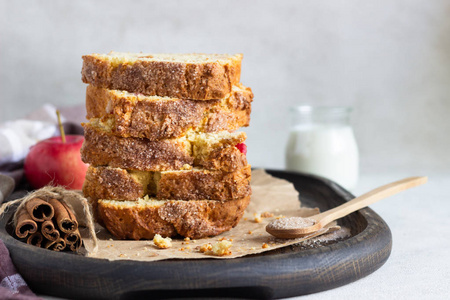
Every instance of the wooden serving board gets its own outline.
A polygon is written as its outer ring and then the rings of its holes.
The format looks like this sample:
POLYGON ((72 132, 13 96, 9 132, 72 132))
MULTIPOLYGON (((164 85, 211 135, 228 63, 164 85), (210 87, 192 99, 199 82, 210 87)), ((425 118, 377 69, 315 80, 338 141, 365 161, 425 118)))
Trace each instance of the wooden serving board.
MULTIPOLYGON (((152 262, 122 261, 111 262, 103 259, 89 258, 69 253, 54 252, 25 244, 15 239, 10 235, 7 222, 12 214, 12 209, 8 215, 0 220, 0 237, 8 248, 15 266, 35 293, 65 298, 88 299, 153 299, 218 297, 241 298, 279 298, 290 297, 313 293, 339 287, 364 277, 381 267, 390 255, 392 243, 391 233, 386 223, 371 209, 367 208, 343 218, 340 224, 351 228, 351 238, 316 248, 308 249, 298 246, 292 246, 256 255, 226 260, 207 259, 195 260, 168 260, 152 262)), ((355 197, 332 181, 309 175, 290 172, 267 170, 271 175, 288 180, 293 183, 299 192, 303 206, 318 207, 323 211, 341 204, 355 197)))

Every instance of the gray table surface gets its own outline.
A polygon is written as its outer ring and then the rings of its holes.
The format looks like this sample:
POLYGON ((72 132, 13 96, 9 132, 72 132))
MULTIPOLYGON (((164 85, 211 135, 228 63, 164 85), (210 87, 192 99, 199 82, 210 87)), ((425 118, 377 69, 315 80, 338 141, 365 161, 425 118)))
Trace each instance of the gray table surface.
POLYGON ((393 238, 393 246, 391 255, 386 263, 378 270, 366 277, 353 283, 331 290, 306 296, 300 298, 309 300, 318 299, 366 299, 450 299, 450 199, 449 195, 450 181, 450 174, 416 174, 403 171, 398 172, 375 174, 363 174, 356 190, 352 191, 355 195, 359 195, 376 187, 412 175, 427 175, 430 181, 426 184, 390 197, 372 205, 371 208, 383 218, 391 229, 393 238))

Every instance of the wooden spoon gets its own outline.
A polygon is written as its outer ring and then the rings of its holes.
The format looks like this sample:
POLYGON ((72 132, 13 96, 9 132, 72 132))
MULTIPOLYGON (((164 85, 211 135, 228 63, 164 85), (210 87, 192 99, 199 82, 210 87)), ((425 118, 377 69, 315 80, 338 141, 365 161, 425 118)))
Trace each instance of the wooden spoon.
POLYGON ((311 234, 321 229, 329 223, 345 216, 360 209, 368 206, 380 200, 410 188, 427 183, 427 177, 412 177, 394 182, 377 188, 339 206, 308 218, 294 217, 279 219, 270 222, 266 227, 266 231, 272 235, 279 238, 296 238, 311 234))

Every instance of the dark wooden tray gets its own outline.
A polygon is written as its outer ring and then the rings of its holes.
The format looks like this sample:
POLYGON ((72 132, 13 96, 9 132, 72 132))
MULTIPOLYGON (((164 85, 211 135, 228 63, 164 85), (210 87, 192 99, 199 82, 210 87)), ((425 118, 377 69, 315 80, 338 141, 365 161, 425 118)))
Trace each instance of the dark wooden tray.
MULTIPOLYGON (((15 266, 30 286, 36 293, 66 298, 85 299, 151 299, 219 297, 242 298, 283 298, 313 293, 338 287, 360 279, 380 268, 390 255, 392 243, 391 233, 385 222, 371 209, 366 208, 343 218, 340 223, 351 228, 352 236, 345 240, 316 248, 308 249, 298 246, 292 246, 262 254, 227 260, 204 259, 200 260, 169 260, 152 262, 120 261, 111 262, 106 260, 89 258, 69 253, 58 253, 27 245, 14 239, 7 230, 7 221, 10 217, 11 213, 0 220, 0 237, 8 248, 15 266)), ((318 177, 298 173, 268 170, 271 175, 291 181, 300 192, 301 200, 304 206, 318 207, 324 211, 355 197, 334 182, 318 177)))

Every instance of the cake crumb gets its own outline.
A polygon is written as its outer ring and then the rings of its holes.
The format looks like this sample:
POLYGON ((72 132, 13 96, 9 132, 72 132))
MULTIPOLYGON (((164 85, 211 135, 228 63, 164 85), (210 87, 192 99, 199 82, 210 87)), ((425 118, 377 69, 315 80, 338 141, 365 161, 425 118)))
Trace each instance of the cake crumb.
POLYGON ((261 215, 262 218, 269 218, 274 216, 274 214, 269 212, 263 212, 261 215))
POLYGON ((268 248, 269 248, 269 245, 266 243, 265 242, 262 246, 263 249, 268 248))
POLYGON ((199 249, 200 252, 204 253, 212 250, 212 245, 210 244, 206 244, 202 245, 199 249))
POLYGON ((232 243, 231 242, 225 239, 221 240, 221 241, 217 242, 213 245, 209 244, 205 244, 200 247, 196 247, 199 251, 208 255, 223 256, 232 254, 231 253, 230 249, 232 245, 232 243))
POLYGON ((252 232, 251 229, 250 231, 249 229, 248 234, 250 234, 251 236, 252 232))
POLYGON ((161 249, 166 249, 172 247, 171 238, 168 237, 164 238, 161 235, 157 234, 156 233, 153 239, 153 243, 156 244, 154 245, 161 249))
POLYGON ((213 245, 211 250, 211 254, 218 256, 230 255, 231 253, 230 249, 233 243, 227 240, 223 240, 219 242, 218 242, 213 245))
POLYGON ((261 214, 257 213, 254 213, 254 221, 257 223, 261 223, 262 221, 262 219, 261 214))

